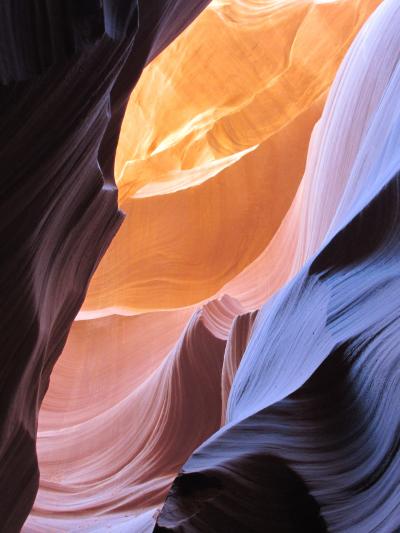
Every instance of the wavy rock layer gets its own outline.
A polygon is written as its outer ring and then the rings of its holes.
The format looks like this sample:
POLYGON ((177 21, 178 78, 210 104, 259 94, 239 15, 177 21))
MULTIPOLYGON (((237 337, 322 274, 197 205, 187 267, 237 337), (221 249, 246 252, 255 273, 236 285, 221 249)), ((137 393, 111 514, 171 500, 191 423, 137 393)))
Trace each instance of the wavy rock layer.
POLYGON ((314 203, 309 204, 308 221, 316 230, 305 234, 310 248, 315 246, 314 236, 326 228, 322 242, 293 279, 267 302, 258 315, 251 338, 233 382, 227 409, 227 423, 192 455, 175 481, 154 531, 284 531, 391 532, 400 529, 399 472, 399 356, 397 347, 400 310, 398 301, 400 244, 398 233, 400 206, 400 160, 397 148, 400 138, 400 107, 397 95, 400 88, 400 8, 397 1, 386 0, 376 11, 361 31, 340 69, 318 128, 321 141, 316 155, 316 170, 331 162, 338 178, 332 182, 330 173, 314 174, 314 203), (333 127, 340 123, 345 146, 332 144, 333 127))
MULTIPOLYGON (((360 32, 338 72, 320 121, 314 126, 340 59, 377 1, 318 4, 310 2, 216 2, 146 69, 130 100, 118 150, 117 175, 127 219, 96 274, 87 299, 56 368, 41 411, 38 438, 41 486, 25 531, 68 531, 83 530, 150 531, 174 477, 196 447, 201 445, 184 467, 169 495, 156 527, 180 531, 325 531, 389 531, 396 530, 395 513, 395 428, 384 430, 380 419, 389 366, 393 371, 385 330, 387 317, 396 318, 395 299, 388 305, 383 290, 395 291, 396 186, 381 195, 398 170, 395 156, 397 68, 400 50, 396 32, 399 10, 391 0, 384 2, 360 32), (250 85, 232 74, 225 102, 221 76, 202 86, 200 74, 212 64, 204 36, 211 33, 221 39, 217 71, 227 64, 225 47, 237 51, 237 63, 250 70, 249 61, 258 67, 250 85), (269 56, 264 44, 261 34, 278 43, 269 56), (379 348, 388 367, 373 362, 379 348), (198 311, 193 305, 206 299, 208 303, 198 311), (196 97, 194 80, 199 80, 202 89, 196 97), (151 90, 161 91, 156 103, 151 90), (264 56, 272 61, 262 70, 264 56)), ((395 405, 395 384, 389 388, 388 401, 395 405)))
MULTIPOLYGON (((275 234, 293 199, 304 171, 305 157, 312 129, 321 113, 327 90, 350 43, 379 0, 347 0, 322 4, 311 1, 218 1, 213 2, 180 37, 146 69, 130 100, 122 127, 116 162, 116 172, 120 204, 127 215, 127 219, 95 274, 83 307, 83 317, 103 315, 112 312, 129 314, 192 305, 211 298, 261 254, 275 234)), ((266 284, 265 269, 257 280, 253 279, 250 285, 256 292, 266 284)))
MULTIPOLYGON (((107 511, 124 516, 127 510, 144 507, 158 502, 172 481, 171 477, 194 448, 219 428, 221 416, 221 375, 225 342, 213 336, 203 324, 200 316, 196 314, 189 323, 177 346, 150 377, 146 379, 122 400, 97 416, 58 432, 54 430, 42 433, 41 452, 45 459, 43 465, 47 478, 42 485, 36 504, 37 508, 49 506, 54 500, 58 501, 58 511, 66 513, 73 511, 73 520, 64 524, 67 531, 78 518, 84 524, 85 517, 107 511), (186 435, 185 439, 176 440, 176 427, 186 435), (126 464, 127 449, 132 460, 126 464), (64 501, 59 501, 61 492, 64 501), (110 436, 114 443, 110 447, 110 436), (65 490, 73 486, 73 491, 65 490)), ((61 530, 63 524, 61 520, 56 529, 61 530)))
POLYGON ((2 340, 0 388, 0 529, 5 532, 19 531, 33 504, 39 481, 35 442, 39 407, 48 386, 51 370, 65 343, 71 324, 83 301, 90 277, 123 220, 117 205, 117 192, 113 177, 113 165, 117 138, 128 96, 144 65, 174 38, 207 2, 172 2, 143 2, 129 1, 47 2, 42 0, 32 3, 3 1, 0 8, 0 44, 2 51, 0 62, 0 101, 2 121, 0 159, 2 180, 0 240, 2 245, 1 280, 2 288, 0 334, 2 340), (138 7, 141 13, 141 26, 138 28, 138 7))

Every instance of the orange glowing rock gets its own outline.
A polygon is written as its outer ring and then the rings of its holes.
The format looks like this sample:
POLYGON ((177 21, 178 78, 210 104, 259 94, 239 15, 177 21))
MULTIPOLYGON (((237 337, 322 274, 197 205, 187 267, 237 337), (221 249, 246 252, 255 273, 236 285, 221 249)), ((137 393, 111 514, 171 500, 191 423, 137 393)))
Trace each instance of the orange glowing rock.
POLYGON ((127 213, 127 219, 94 276, 83 309, 91 317, 117 312, 127 314, 192 305, 210 298, 261 254, 279 226, 292 200, 304 170, 306 152, 312 128, 319 116, 329 87, 342 57, 365 19, 378 4, 378 0, 358 2, 347 0, 325 4, 309 2, 212 2, 193 24, 146 69, 131 97, 122 128, 115 167, 121 208, 127 213))
POLYGON ((314 177, 325 170, 317 165, 316 148, 330 125, 328 108, 323 128, 315 128, 305 171, 308 144, 337 68, 354 37, 379 0, 318 2, 215 0, 203 14, 146 69, 130 100, 120 138, 115 166, 121 206, 128 216, 94 276, 82 311, 55 370, 41 411, 38 441, 42 485, 30 520, 32 531, 67 531, 77 516, 81 522, 91 515, 120 519, 128 509, 131 514, 160 504, 176 472, 194 448, 225 420, 227 397, 256 313, 235 320, 236 316, 257 308, 297 270, 326 235, 340 199, 341 188, 333 189, 330 207, 321 204, 312 233, 308 232, 303 214, 312 195, 319 195, 314 177), (184 424, 185 443, 174 441, 180 424, 184 424), (211 416, 204 416, 204 401, 211 416), (194 306, 208 302, 200 311, 194 306), (193 393, 193 403, 184 404, 193 393))

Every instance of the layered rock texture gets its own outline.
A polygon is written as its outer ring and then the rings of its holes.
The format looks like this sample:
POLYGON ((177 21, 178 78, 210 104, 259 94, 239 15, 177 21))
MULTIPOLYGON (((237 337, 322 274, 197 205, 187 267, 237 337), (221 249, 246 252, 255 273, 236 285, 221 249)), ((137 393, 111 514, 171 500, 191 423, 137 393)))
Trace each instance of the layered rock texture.
POLYGON ((174 0, 62 2, 4 2, 0 7, 2 133, 1 137, 2 203, 2 348, 0 442, 0 531, 49 533, 74 531, 242 533, 250 532, 392 532, 400 530, 399 381, 399 266, 400 6, 397 0, 330 1, 242 0, 174 0))
POLYGON ((206 3, 182 1, 166 2, 122 0, 86 1, 16 2, 9 0, 1 3, 0 10, 0 99, 2 127, 0 144, 1 196, 1 311, 0 332, 1 344, 0 403, 0 529, 5 532, 19 530, 31 509, 39 483, 36 449, 37 422, 40 405, 48 385, 51 370, 65 343, 71 324, 83 301, 89 280, 102 255, 121 224, 122 215, 118 208, 113 169, 115 151, 121 122, 129 95, 145 64, 158 54, 194 17, 206 3))

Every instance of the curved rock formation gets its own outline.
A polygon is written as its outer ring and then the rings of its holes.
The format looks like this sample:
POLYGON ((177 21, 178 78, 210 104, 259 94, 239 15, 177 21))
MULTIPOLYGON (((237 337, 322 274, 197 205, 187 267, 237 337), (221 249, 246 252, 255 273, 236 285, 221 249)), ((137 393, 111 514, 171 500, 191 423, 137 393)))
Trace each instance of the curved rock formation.
POLYGON ((397 351, 399 270, 400 126, 400 7, 397 0, 302 0, 215 0, 189 25, 208 2, 204 0, 98 0, 83 2, 40 1, 30 4, 4 2, 1 6, 0 102, 4 111, 0 163, 4 176, 1 234, 5 260, 1 263, 4 317, 0 324, 4 352, 0 393, 0 531, 19 532, 33 502, 40 478, 39 490, 24 533, 86 531, 147 532, 154 531, 205 532, 391 532, 399 530, 399 361, 397 351), (89 280, 123 219, 117 203, 127 216, 87 289, 89 280))
MULTIPOLYGON (((83 307, 85 317, 114 312, 126 314, 181 307, 209 300, 262 253, 275 234, 293 199, 304 171, 305 158, 312 128, 320 116, 327 91, 346 50, 368 16, 378 4, 380 0, 345 1, 322 4, 309 0, 298 2, 294 1, 215 0, 191 26, 146 69, 129 102, 121 133, 116 162, 116 171, 121 207, 128 214, 125 222, 95 274, 83 307)), ((266 269, 258 279, 249 283, 255 292, 266 285, 266 269)), ((265 301, 264 294, 257 307, 265 301)))
MULTIPOLYGON (((85 518, 112 511, 113 515, 109 517, 109 525, 113 525, 113 520, 124 516, 127 511, 153 505, 163 499, 174 474, 194 449, 219 428, 221 416, 221 374, 225 344, 223 340, 217 338, 203 325, 201 314, 195 313, 184 333, 170 354, 149 377, 143 376, 123 399, 108 406, 100 397, 95 398, 90 418, 86 416, 84 420, 63 427, 61 431, 53 428, 40 434, 39 455, 41 459, 41 468, 46 477, 42 480, 41 489, 35 504, 35 512, 39 514, 57 500, 57 511, 65 520, 59 520, 55 529, 68 531, 78 519, 84 525, 85 518), (176 434, 185 433, 185 439, 176 440, 176 434), (103 408, 99 413, 94 412, 99 405, 103 408)), ((123 383, 123 376, 114 376, 113 385, 123 383)), ((103 384, 102 392, 107 396, 107 383, 103 384)), ((45 520, 40 522, 41 532, 46 524, 45 520)))
POLYGON ((83 301, 89 280, 105 250, 121 224, 122 216, 117 205, 117 191, 113 177, 114 156, 121 122, 129 94, 143 67, 183 29, 207 2, 201 1, 138 2, 134 0, 70 2, 40 0, 32 3, 6 1, 0 7, 0 40, 2 52, 0 63, 0 99, 2 122, 0 161, 2 180, 0 241, 2 245, 1 279, 2 289, 0 336, 2 344, 0 439, 0 521, 2 532, 19 531, 32 506, 39 480, 35 445, 38 411, 48 385, 51 370, 65 343, 71 324, 83 301), (141 13, 139 26, 138 9, 141 13))
POLYGON ((193 454, 174 483, 157 523, 156 531, 289 531, 374 531, 391 532, 400 529, 399 472, 399 359, 397 347, 400 308, 397 300, 400 244, 398 236, 400 159, 396 149, 400 138, 400 108, 397 96, 400 86, 400 39, 397 29, 400 22, 400 6, 394 0, 386 0, 377 10, 362 30, 344 61, 329 97, 319 128, 321 139, 315 168, 323 168, 330 160, 338 175, 334 182, 327 172, 313 182, 314 202, 309 204, 308 214, 311 230, 303 236, 317 249, 297 275, 263 307, 257 318, 252 336, 234 380, 228 402, 227 424, 193 454), (340 123, 343 141, 348 140, 343 148, 330 143, 334 125, 340 123), (325 227, 321 245, 314 243, 325 227), (326 201, 324 206, 317 202, 318 196, 326 201))

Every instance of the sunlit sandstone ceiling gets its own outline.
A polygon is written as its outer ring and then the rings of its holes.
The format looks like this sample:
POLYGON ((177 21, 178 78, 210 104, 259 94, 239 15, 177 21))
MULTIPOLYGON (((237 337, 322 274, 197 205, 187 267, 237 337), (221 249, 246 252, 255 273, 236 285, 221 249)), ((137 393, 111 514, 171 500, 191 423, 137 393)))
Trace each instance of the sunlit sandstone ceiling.
POLYGON ((131 97, 124 120, 118 146, 115 171, 121 207, 128 217, 94 276, 82 310, 93 316, 115 312, 132 313, 158 309, 170 309, 194 304, 212 297, 261 254, 276 231, 294 196, 304 170, 306 153, 312 128, 320 115, 327 91, 344 54, 363 22, 379 2, 350 0, 321 5, 308 1, 267 2, 263 1, 212 2, 196 21, 145 70, 131 97))
MULTIPOLYGON (((55 366, 40 411, 37 439, 41 483, 24 532, 84 531, 149 532, 389 532, 400 529, 398 429, 399 379, 398 337, 399 245, 398 240, 400 107, 397 95, 400 88, 400 6, 396 0, 323 1, 295 0, 215 0, 211 2, 139 2, 137 25, 127 26, 111 62, 132 41, 122 73, 115 77, 114 96, 102 110, 113 127, 103 127, 100 148, 95 150, 105 181, 104 189, 113 193, 113 213, 117 213, 111 167, 116 147, 115 172, 119 207, 127 216, 97 268, 62 353, 55 366)), ((81 229, 85 239, 67 277, 79 284, 81 302, 93 269, 108 243, 101 237, 104 202, 92 208, 95 223, 81 229), (93 265, 81 279, 79 262, 91 258, 93 265)), ((48 376, 78 307, 76 302, 66 318, 53 312, 52 335, 46 342, 54 347, 48 376), (55 333, 62 322, 64 336, 55 333)), ((37 267, 43 288, 56 276, 55 288, 63 285, 60 267, 47 274, 37 267)), ((4 531, 19 531, 15 510, 4 531)), ((111 3, 104 5, 105 21, 112 14, 111 3)), ((38 393, 39 404, 47 384, 45 378, 38 393)), ((114 31, 122 21, 114 13, 114 31)))

